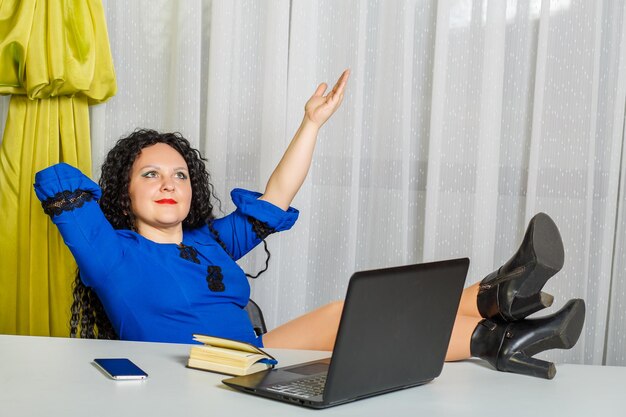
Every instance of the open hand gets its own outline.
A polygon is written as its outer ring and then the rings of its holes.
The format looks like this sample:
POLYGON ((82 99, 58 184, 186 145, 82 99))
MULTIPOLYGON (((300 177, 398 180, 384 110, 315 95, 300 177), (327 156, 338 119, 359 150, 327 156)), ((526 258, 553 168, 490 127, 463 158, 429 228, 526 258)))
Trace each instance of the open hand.
POLYGON ((327 83, 321 83, 317 88, 315 92, 305 105, 305 117, 315 124, 320 128, 338 108, 343 100, 345 87, 351 71, 347 68, 342 74, 333 88, 328 94, 324 95, 327 88, 327 83))

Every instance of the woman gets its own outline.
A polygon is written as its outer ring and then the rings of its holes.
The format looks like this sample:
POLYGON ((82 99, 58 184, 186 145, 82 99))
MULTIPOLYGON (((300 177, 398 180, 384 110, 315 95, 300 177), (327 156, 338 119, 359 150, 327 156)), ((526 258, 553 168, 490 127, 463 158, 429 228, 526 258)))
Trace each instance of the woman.
MULTIPOLYGON (((89 335, 95 324, 98 337, 111 336, 108 321, 120 339, 190 343, 192 333, 203 333, 245 341, 259 346, 329 350, 333 347, 342 306, 341 302, 331 303, 268 332, 262 338, 255 335, 244 307, 248 303, 250 290, 244 273, 235 262, 263 240, 270 233, 290 229, 299 214, 290 204, 307 175, 319 129, 340 106, 349 74, 347 69, 326 96, 326 84, 320 84, 305 106, 305 114, 301 125, 268 182, 263 194, 237 189, 231 193, 236 211, 218 220, 213 216, 212 189, 201 155, 179 134, 163 134, 149 130, 139 130, 120 140, 109 153, 103 166, 100 187, 74 168, 62 163, 37 173, 35 190, 44 208, 58 227, 79 265, 72 327, 75 335, 79 315, 82 335, 89 335)), ((561 241, 555 225, 544 215, 534 218, 522 247, 509 263, 464 292, 446 359, 456 360, 477 356, 487 359, 498 369, 549 377, 554 376, 553 365, 530 357, 543 349, 572 347, 580 334, 584 312, 583 300, 573 300, 556 314, 539 320, 525 320, 526 316, 550 304, 551 300, 540 292, 547 279, 562 267, 562 253, 544 255, 544 241, 561 241)))

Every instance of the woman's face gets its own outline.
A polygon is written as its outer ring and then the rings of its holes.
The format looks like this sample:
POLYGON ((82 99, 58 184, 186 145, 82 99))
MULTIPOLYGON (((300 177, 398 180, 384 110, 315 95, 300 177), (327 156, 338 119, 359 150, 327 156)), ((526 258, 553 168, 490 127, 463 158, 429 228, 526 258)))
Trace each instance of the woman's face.
POLYGON ((134 162, 130 174, 129 194, 131 202, 131 208, 135 218, 135 225, 138 233, 148 238, 160 234, 166 234, 172 231, 182 231, 182 223, 189 213, 192 195, 192 191, 188 168, 184 158, 174 149, 163 142, 144 148, 134 162))

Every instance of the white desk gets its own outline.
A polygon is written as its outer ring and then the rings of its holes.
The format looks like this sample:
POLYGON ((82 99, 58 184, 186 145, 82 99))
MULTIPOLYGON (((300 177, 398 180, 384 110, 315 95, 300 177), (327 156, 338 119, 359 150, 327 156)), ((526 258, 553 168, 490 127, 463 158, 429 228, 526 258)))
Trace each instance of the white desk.
MULTIPOLYGON (((189 346, 183 345, 14 336, 0 335, 0 416, 136 416, 269 416, 276 417, 320 414, 326 416, 468 416, 493 417, 532 416, 552 417, 626 416, 626 368, 573 365, 559 365, 555 379, 551 381, 494 371, 478 360, 446 364, 440 377, 425 385, 319 411, 306 409, 237 392, 221 384, 222 375, 185 368, 189 346), (90 362, 97 357, 128 357, 148 373, 150 377, 143 381, 115 381, 107 378, 90 362)), ((327 352, 272 350, 282 366, 328 356, 327 352)))

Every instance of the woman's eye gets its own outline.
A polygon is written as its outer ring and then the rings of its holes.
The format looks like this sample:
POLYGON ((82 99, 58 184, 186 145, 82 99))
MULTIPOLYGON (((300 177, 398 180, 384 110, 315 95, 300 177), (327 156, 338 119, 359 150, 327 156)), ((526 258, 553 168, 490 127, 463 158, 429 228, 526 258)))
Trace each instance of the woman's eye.
POLYGON ((157 175, 156 171, 149 171, 142 174, 142 177, 147 178, 156 178, 157 176, 157 175))
POLYGON ((188 178, 187 174, 186 174, 183 172, 177 172, 175 175, 177 179, 186 179, 188 178))

